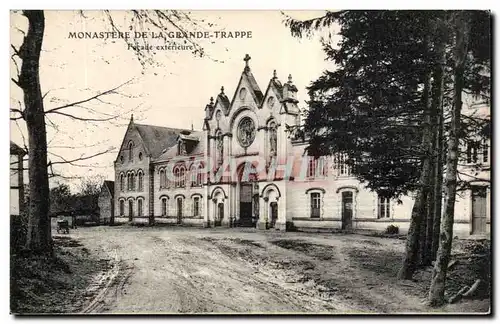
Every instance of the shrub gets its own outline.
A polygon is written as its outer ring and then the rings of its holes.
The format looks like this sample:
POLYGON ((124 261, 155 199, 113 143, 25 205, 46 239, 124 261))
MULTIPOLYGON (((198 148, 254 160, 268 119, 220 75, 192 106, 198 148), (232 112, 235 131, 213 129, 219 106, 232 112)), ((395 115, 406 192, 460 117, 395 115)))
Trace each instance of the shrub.
POLYGON ((398 234, 399 232, 399 227, 394 225, 391 225, 387 226, 386 230, 386 234, 398 234))
POLYGON ((20 213, 22 215, 10 216, 10 244, 11 252, 17 252, 21 250, 24 246, 26 242, 27 234, 28 216, 26 212, 20 213))

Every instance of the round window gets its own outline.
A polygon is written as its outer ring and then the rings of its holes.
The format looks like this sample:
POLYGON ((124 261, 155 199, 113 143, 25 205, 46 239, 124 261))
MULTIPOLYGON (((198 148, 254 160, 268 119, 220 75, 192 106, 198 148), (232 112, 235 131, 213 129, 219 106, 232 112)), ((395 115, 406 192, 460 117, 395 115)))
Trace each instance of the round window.
POLYGON ((250 146, 253 142, 255 138, 256 132, 256 128, 253 119, 247 116, 248 117, 243 117, 240 121, 238 125, 237 132, 237 138, 242 147, 246 147, 250 146))

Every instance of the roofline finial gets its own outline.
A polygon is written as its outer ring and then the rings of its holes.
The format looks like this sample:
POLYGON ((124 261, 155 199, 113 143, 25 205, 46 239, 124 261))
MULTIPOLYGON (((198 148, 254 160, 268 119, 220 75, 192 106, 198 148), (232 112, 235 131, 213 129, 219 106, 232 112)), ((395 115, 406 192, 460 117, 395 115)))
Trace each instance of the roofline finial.
POLYGON ((224 86, 221 86, 221 94, 224 94, 224 86))
POLYGON ((249 54, 246 54, 243 60, 245 61, 245 69, 243 70, 248 71, 250 70, 249 64, 249 61, 251 58, 249 54))
POLYGON ((292 76, 293 75, 289 74, 288 79, 288 83, 290 83, 291 85, 292 81, 292 76))
POLYGON ((133 114, 132 112, 130 122, 132 123, 134 120, 133 114))
POLYGON ((276 68, 273 72, 273 79, 277 79, 277 75, 276 68))

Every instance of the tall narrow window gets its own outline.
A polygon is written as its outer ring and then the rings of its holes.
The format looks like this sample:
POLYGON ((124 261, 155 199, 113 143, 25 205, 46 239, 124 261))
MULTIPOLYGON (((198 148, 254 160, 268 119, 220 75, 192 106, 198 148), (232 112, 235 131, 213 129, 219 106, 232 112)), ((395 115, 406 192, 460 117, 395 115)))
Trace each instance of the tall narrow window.
POLYGON ((166 176, 165 171, 166 170, 162 169, 160 171, 160 183, 159 187, 161 188, 165 188, 166 186, 166 176))
POLYGON ((473 141, 468 141, 467 144, 467 163, 477 163, 478 161, 478 147, 477 142, 473 141))
POLYGON ((135 175, 136 174, 132 173, 130 175, 130 180, 131 186, 130 184, 131 189, 129 190, 135 190, 135 175))
POLYGON ((320 193, 311 193, 311 218, 319 218, 320 216, 321 202, 320 197, 320 193))
POLYGON ((379 195, 378 198, 378 218, 381 219, 386 218, 390 218, 390 198, 387 197, 383 195, 379 195))
POLYGON ((275 122, 271 122, 269 125, 269 154, 271 158, 276 156, 277 154, 277 127, 275 122))
POLYGON ((120 216, 124 216, 124 200, 120 200, 119 203, 119 212, 120 216))
POLYGON ((307 176, 310 177, 314 177, 316 172, 316 166, 317 160, 315 157, 309 156, 308 157, 308 169, 307 176))
POLYGON ((174 175, 174 185, 175 187, 179 187, 180 186, 179 182, 180 176, 180 169, 179 167, 175 167, 173 171, 174 175))
POLYGON ((489 161, 489 148, 488 141, 485 139, 483 139, 482 144, 482 152, 483 162, 486 163, 489 161))
POLYGON ((350 168, 347 163, 347 158, 346 154, 344 154, 340 153, 335 156, 335 167, 337 170, 339 176, 349 176, 350 174, 350 168))
POLYGON ((194 197, 193 200, 193 216, 199 216, 200 214, 200 197, 194 197))
POLYGON ((203 182, 203 165, 200 164, 198 167, 197 177, 196 181, 198 186, 202 186, 203 182))
POLYGON ((161 210, 162 216, 166 216, 167 214, 167 199, 165 196, 163 199, 162 197, 161 204, 161 210))
POLYGON ((124 191, 125 187, 124 189, 124 174, 120 174, 120 191, 124 191))
POLYGON ((223 137, 221 131, 218 131, 216 137, 216 151, 217 165, 221 165, 223 162, 224 147, 223 146, 223 137))
POLYGON ((143 174, 141 170, 138 174, 138 190, 142 192, 144 190, 143 185, 143 174))
POLYGON ((134 216, 133 205, 133 201, 131 198, 129 201, 129 215, 128 215, 130 220, 132 220, 133 216, 134 216))
POLYGON ((127 190, 132 190, 131 187, 131 175, 129 172, 127 175, 127 190))
POLYGON ((133 142, 129 142, 128 147, 129 161, 133 161, 133 142))
POLYGON ((137 203, 138 208, 137 206, 138 210, 138 216, 143 216, 143 201, 142 199, 138 199, 138 205, 137 203))
POLYGON ((196 164, 194 164, 191 166, 190 175, 190 185, 193 187, 199 186, 198 181, 198 172, 199 170, 196 164))
POLYGON ((180 168, 179 175, 180 179, 179 180, 179 186, 181 187, 185 187, 186 183, 186 170, 184 166, 181 166, 180 168))

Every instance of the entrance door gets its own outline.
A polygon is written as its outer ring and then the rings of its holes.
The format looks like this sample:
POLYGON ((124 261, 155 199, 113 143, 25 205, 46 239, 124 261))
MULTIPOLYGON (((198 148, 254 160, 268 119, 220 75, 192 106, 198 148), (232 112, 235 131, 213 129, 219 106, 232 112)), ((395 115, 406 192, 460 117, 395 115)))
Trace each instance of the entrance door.
POLYGON ((486 187, 473 187, 472 190, 472 234, 482 234, 486 233, 486 187))
POLYGON ((253 226, 252 217, 252 211, 253 213, 252 204, 252 183, 241 183, 240 186, 240 221, 239 219, 240 226, 253 226))
POLYGON ((133 201, 131 200, 129 200, 129 221, 132 221, 133 219, 133 209, 134 211, 133 206, 133 201))
POLYGON ((183 200, 182 198, 178 198, 177 201, 177 223, 180 224, 181 224, 182 220, 183 202, 183 200))
POLYGON ((273 228, 274 228, 276 222, 278 217, 278 206, 277 202, 272 202, 270 205, 270 213, 271 211, 270 220, 270 227, 273 228))
POLYGON ((222 203, 218 203, 217 208, 217 217, 215 221, 215 226, 220 226, 222 225, 222 221, 224 217, 224 204, 222 203))
POLYGON ((348 230, 352 229, 352 225, 353 205, 353 193, 350 191, 345 191, 343 192, 342 193, 342 229, 348 230))

